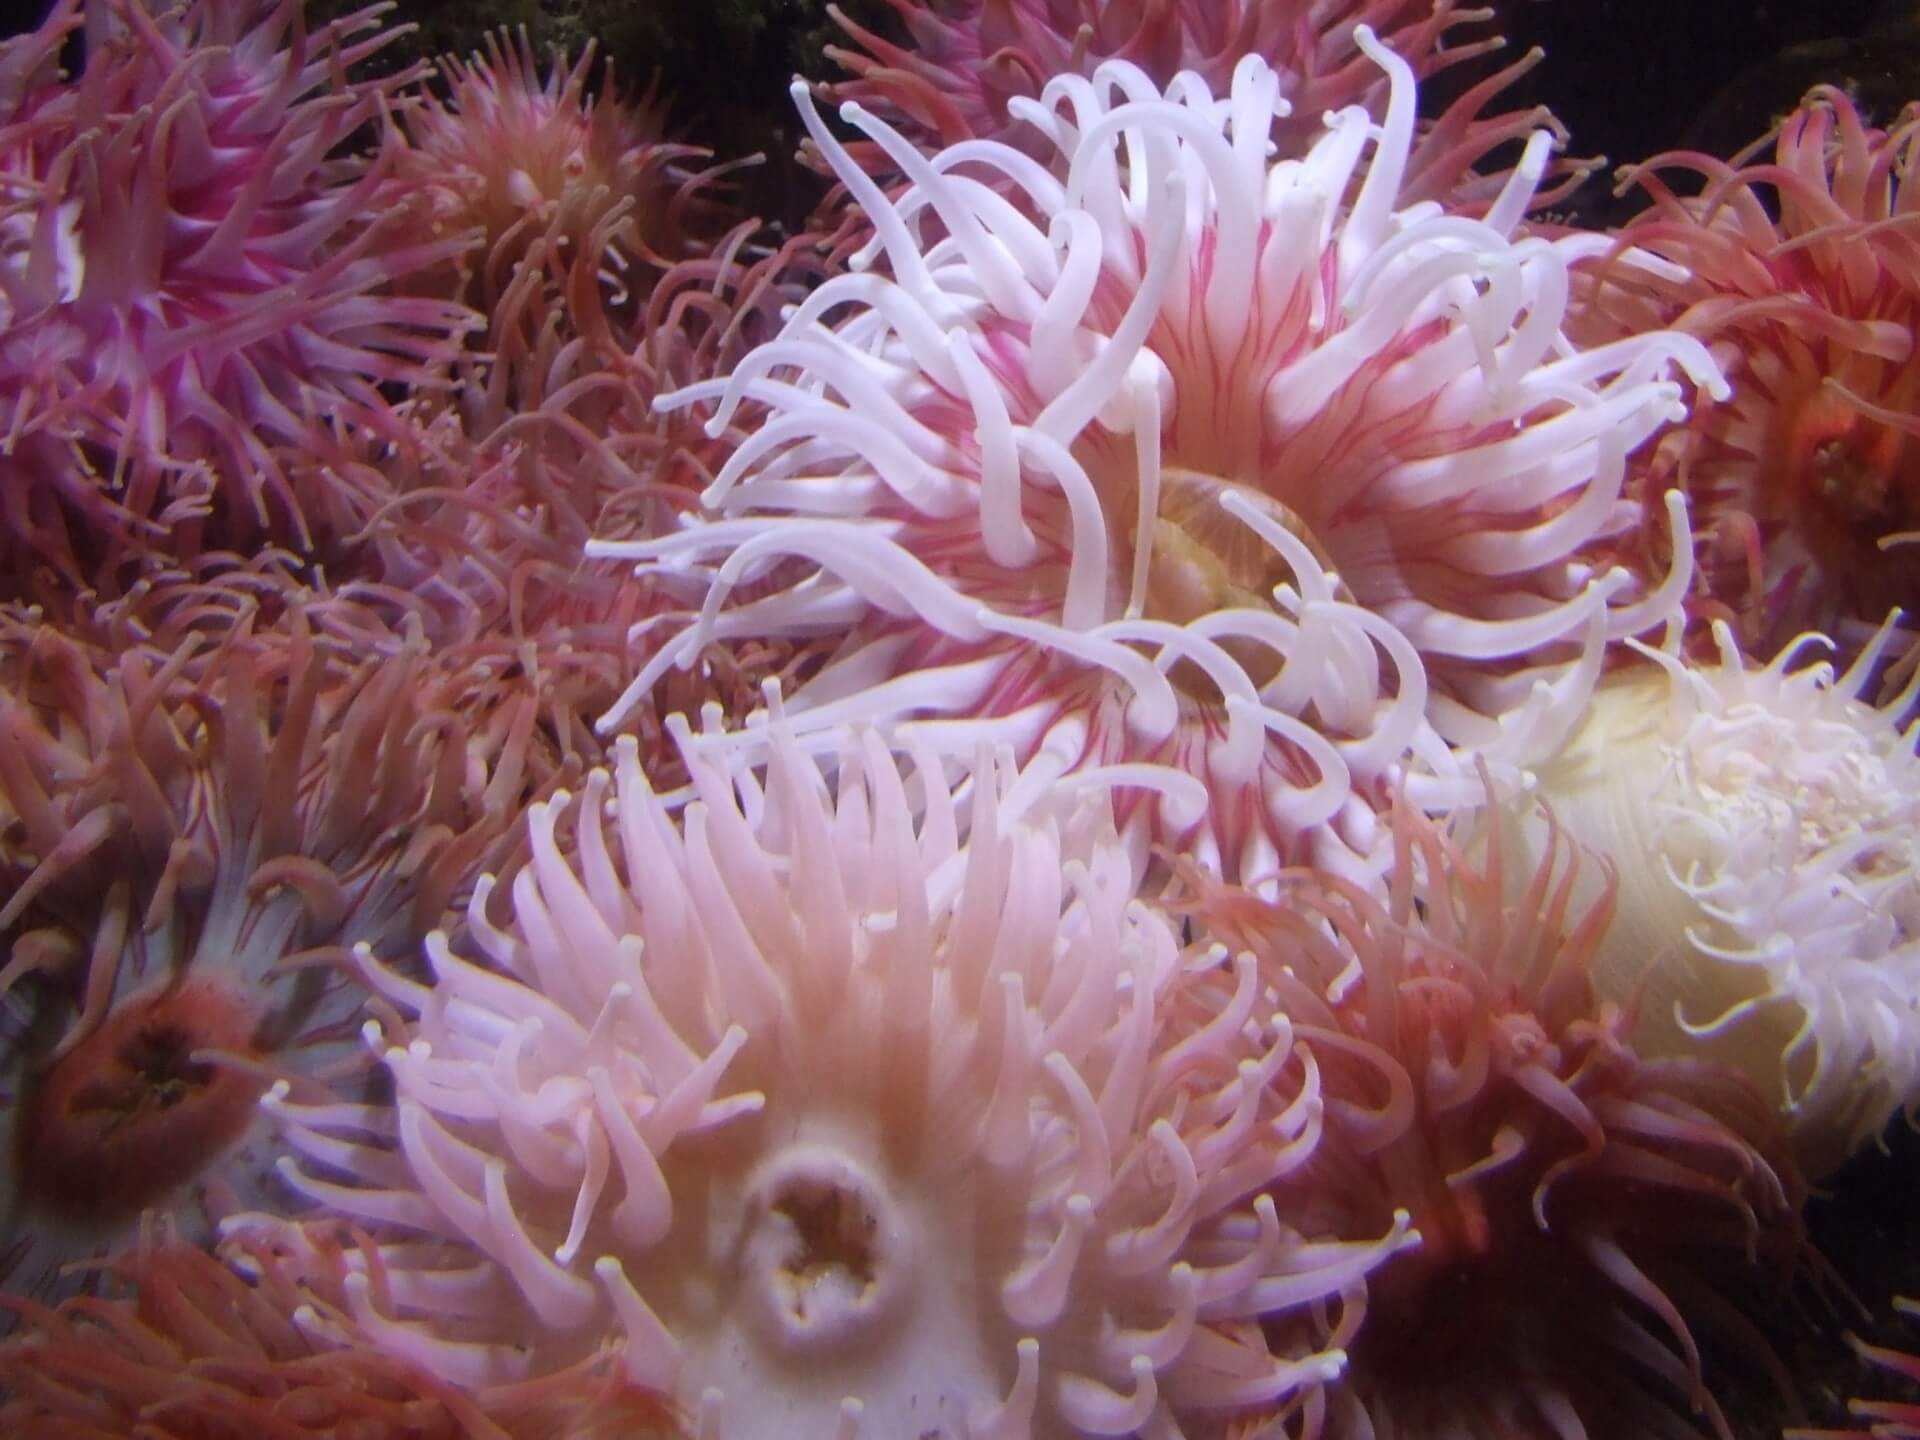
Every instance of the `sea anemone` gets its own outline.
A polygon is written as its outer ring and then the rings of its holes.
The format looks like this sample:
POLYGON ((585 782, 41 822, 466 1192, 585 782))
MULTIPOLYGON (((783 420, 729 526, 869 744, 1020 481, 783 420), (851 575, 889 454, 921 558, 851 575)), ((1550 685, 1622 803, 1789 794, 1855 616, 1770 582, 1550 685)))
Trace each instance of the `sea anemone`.
MULTIPOLYGON (((1909 545, 1920 525, 1920 367, 1913 350, 1920 319, 1920 270, 1911 241, 1919 196, 1907 182, 1919 117, 1910 108, 1887 132, 1868 126, 1845 93, 1821 86, 1779 125, 1771 159, 1742 164, 1692 152, 1665 154, 1625 172, 1653 201, 1622 233, 1621 244, 1677 262, 1681 271, 1595 265, 1584 276, 1578 322, 1600 338, 1662 324, 1698 337, 1720 358, 1733 388, 1730 403, 1695 410, 1642 454, 1634 482, 1650 495, 1678 485, 1691 499, 1700 549, 1696 609, 1734 622, 1748 653, 1770 654, 1806 629, 1828 632, 1850 656, 1894 606, 1920 611, 1920 568, 1909 545)), ((1647 547, 1660 552, 1668 537, 1650 536, 1647 547)))
MULTIPOLYGON (((393 1118, 273 1095, 295 1157, 282 1164, 289 1184, 337 1214, 385 1229, 384 1295, 367 1274, 344 1295, 357 1330, 470 1384, 570 1362, 614 1336, 627 1374, 689 1409, 703 1435, 1064 1436, 1164 1433, 1285 1397, 1340 1370, 1336 1350, 1273 1357, 1251 1317, 1336 1295, 1405 1239, 1404 1216, 1356 1242, 1327 1244, 1283 1226, 1259 1193, 1313 1154, 1321 1115, 1314 1059, 1217 949, 1183 955, 1167 919, 1139 903, 1099 778, 1039 793, 1003 759, 985 758, 953 788, 933 755, 903 770, 872 733, 846 739, 834 783, 781 731, 765 784, 721 768, 680 725, 697 796, 676 825, 623 740, 613 778, 596 771, 580 796, 532 808, 533 861, 514 883, 512 928, 471 925, 487 965, 430 938, 431 985, 414 984, 367 956, 369 983, 416 1021, 369 1035, 394 1077, 393 1118), (497 1280, 490 1293, 439 1252, 469 1246, 497 1280)), ((270 1236, 276 1226, 240 1218, 230 1232, 270 1236)))
POLYGON ((360 491, 390 493, 361 536, 376 551, 346 573, 423 593, 440 619, 428 625, 437 638, 508 628, 516 638, 541 629, 551 610, 597 616, 608 606, 560 597, 576 584, 591 592, 620 566, 582 564, 581 548, 597 526, 632 535, 658 534, 697 504, 700 485, 741 436, 737 428, 709 436, 693 416, 653 412, 657 394, 725 371, 770 331, 781 305, 799 300, 808 268, 795 247, 756 254, 751 221, 735 228, 709 254, 673 264, 656 277, 632 317, 615 316, 598 280, 620 227, 617 215, 603 219, 559 272, 566 298, 551 295, 552 270, 519 266, 495 304, 496 342, 487 354, 463 360, 452 396, 352 413, 315 457, 360 491))
POLYGON ((312 438, 318 417, 339 402, 378 403, 380 383, 428 383, 474 318, 458 305, 390 294, 391 281, 449 255, 454 242, 398 242, 405 206, 390 187, 386 165, 345 155, 349 140, 411 76, 350 81, 347 71, 385 44, 376 6, 307 34, 300 0, 269 5, 198 0, 156 17, 138 0, 97 0, 98 25, 83 74, 69 82, 49 73, 61 39, 77 25, 77 0, 62 0, 38 33, 19 40, 0 68, 29 70, 0 138, 0 423, 13 467, 0 514, 13 544, 91 584, 141 547, 167 540, 183 551, 268 537, 310 550, 329 497, 300 493, 281 456, 312 438))
POLYGON ((619 243, 598 246, 598 275, 616 293, 645 294, 647 286, 625 272, 636 263, 659 269, 697 250, 717 208, 703 193, 719 172, 694 176, 684 163, 706 155, 698 147, 668 142, 657 86, 634 105, 617 98, 610 65, 598 76, 599 96, 586 93, 595 58, 591 42, 569 67, 556 51, 544 80, 525 30, 487 35, 485 53, 440 62, 446 95, 424 95, 396 111, 384 141, 398 185, 426 201, 414 218, 425 238, 479 235, 478 249, 444 268, 463 271, 455 291, 489 316, 538 244, 538 262, 560 276, 607 220, 618 220, 619 243))
MULTIPOLYGON (((1823 636, 1805 635, 1761 666, 1743 660, 1729 624, 1715 623, 1718 664, 1690 664, 1670 647, 1646 652, 1658 664, 1620 671, 1601 686, 1583 723, 1562 754, 1537 770, 1538 789, 1569 833, 1612 859, 1624 902, 1593 963, 1600 993, 1639 1009, 1632 1040, 1643 1055, 1705 1055, 1743 1069, 1781 1110, 1807 1168, 1821 1173, 1879 1133, 1891 1114, 1920 1100, 1920 730, 1900 727, 1920 694, 1920 674, 1881 709, 1861 697, 1895 631, 1892 617, 1844 675, 1808 654, 1830 646, 1823 636)), ((1519 827, 1507 843, 1537 848, 1544 834, 1539 824, 1519 827)))
POLYGON ((1494 746, 1514 761, 1549 752, 1578 714, 1608 638, 1635 633, 1672 611, 1686 582, 1684 561, 1656 584, 1584 564, 1580 548, 1639 519, 1621 495, 1626 455, 1677 407, 1676 362, 1715 391, 1720 377, 1697 341, 1656 332, 1580 353, 1559 334, 1569 263, 1606 240, 1512 238, 1551 144, 1540 132, 1498 201, 1478 220, 1423 204, 1394 209, 1414 134, 1413 71, 1360 28, 1355 37, 1391 85, 1384 126, 1356 107, 1337 114, 1303 161, 1269 161, 1269 123, 1287 110, 1274 72, 1248 56, 1222 99, 1189 74, 1161 94, 1133 65, 1108 61, 1091 81, 1064 75, 1016 110, 1049 137, 1056 170, 997 142, 969 142, 926 158, 856 104, 841 111, 913 177, 899 200, 885 198, 823 125, 803 86, 794 92, 809 130, 877 227, 853 274, 827 280, 727 379, 662 398, 665 408, 719 399, 718 426, 745 400, 770 409, 704 493, 713 511, 658 539, 589 545, 700 598, 700 614, 664 642, 602 724, 614 724, 667 670, 736 635, 830 638, 838 648, 789 705, 803 731, 862 715, 914 716, 963 754, 983 733, 1061 766, 1152 759, 1206 778, 1209 813, 1153 816, 1157 828, 1228 872, 1256 876, 1303 857, 1366 874, 1385 864, 1375 810, 1411 750, 1443 769, 1446 742, 1494 746), (883 252, 891 279, 864 268, 883 252))
POLYGON ((0 1113, 6 1184, 0 1207, 0 1279, 31 1296, 57 1292, 61 1263, 125 1244, 143 1209, 169 1211, 189 1238, 272 1187, 272 1156, 256 1101, 277 1080, 346 1093, 374 1070, 355 1040, 369 1000, 346 960, 354 942, 415 945, 466 893, 483 864, 501 865, 519 802, 533 705, 524 699, 499 727, 443 709, 448 690, 416 637, 390 637, 395 653, 351 662, 313 638, 297 614, 282 632, 258 632, 244 619, 201 663, 202 635, 165 654, 143 647, 104 658, 28 617, 5 635, 6 684, 0 691, 0 795, 8 830, 0 924, 10 943, 0 989, 23 1020, 9 1048, 0 1113))
POLYGON ((57 1307, 0 1295, 0 1305, 21 1312, 24 1324, 0 1345, 0 1428, 20 1437, 137 1436, 147 1440, 511 1440, 639 1440, 682 1433, 658 1397, 632 1385, 608 1362, 597 1358, 531 1384, 491 1387, 470 1395, 397 1357, 369 1348, 335 1347, 308 1287, 289 1278, 265 1251, 237 1247, 254 1279, 244 1280, 219 1259, 184 1244, 159 1225, 133 1250, 95 1266, 113 1294, 68 1299, 57 1307))
POLYGON ((1756 1256, 1788 1268, 1805 1253, 1797 1217, 1798 1183, 1772 1110, 1743 1075, 1702 1059, 1648 1059, 1629 1042, 1629 1016, 1597 994, 1589 973, 1618 918, 1610 869, 1592 905, 1576 902, 1566 872, 1580 863, 1557 836, 1537 867, 1493 846, 1480 865, 1452 845, 1436 823, 1402 804, 1395 813, 1396 866, 1385 902, 1325 874, 1290 875, 1276 900, 1262 901, 1198 877, 1188 914, 1201 935, 1245 950, 1320 1064, 1326 1128, 1314 1157, 1270 1193, 1283 1220, 1314 1233, 1361 1237, 1398 1211, 1410 1214, 1419 1243, 1399 1248, 1333 1309, 1266 1320, 1273 1349, 1344 1347, 1350 1364, 1339 1380, 1273 1413, 1270 1433, 1320 1437, 1668 1436, 1686 1433, 1689 1412, 1729 1435, 1708 1392, 1688 1312, 1717 1321, 1739 1282, 1757 1291, 1756 1256))

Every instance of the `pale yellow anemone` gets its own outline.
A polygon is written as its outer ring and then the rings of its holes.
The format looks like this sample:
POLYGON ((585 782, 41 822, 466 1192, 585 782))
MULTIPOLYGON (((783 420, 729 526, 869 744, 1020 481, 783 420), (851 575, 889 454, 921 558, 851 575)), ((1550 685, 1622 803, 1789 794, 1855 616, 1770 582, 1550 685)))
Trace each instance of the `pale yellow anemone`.
POLYGON ((1809 1170, 1824 1171, 1879 1133, 1892 1114, 1920 1100, 1920 722, 1900 728, 1920 691, 1920 673, 1881 706, 1861 698, 1896 633, 1893 618, 1845 675, 1805 659, 1826 637, 1804 635, 1762 667, 1742 661, 1729 628, 1717 625, 1718 664, 1694 664, 1670 647, 1643 651, 1654 663, 1615 675, 1599 688, 1584 724, 1536 778, 1549 815, 1506 821, 1503 840, 1539 853, 1554 822, 1618 866, 1620 905, 1594 974, 1604 994, 1639 1007, 1634 1042, 1643 1054, 1700 1055, 1738 1065, 1778 1104, 1809 1170))

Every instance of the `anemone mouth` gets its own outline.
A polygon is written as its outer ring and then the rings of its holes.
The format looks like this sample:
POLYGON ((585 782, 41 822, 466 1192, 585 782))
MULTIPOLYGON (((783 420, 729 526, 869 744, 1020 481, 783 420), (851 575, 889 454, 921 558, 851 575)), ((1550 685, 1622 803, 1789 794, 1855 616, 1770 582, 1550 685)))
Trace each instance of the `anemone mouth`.
POLYGON ((1870 607, 1881 610, 1893 604, 1910 605, 1920 596, 1910 558, 1896 554, 1883 543, 1887 538, 1920 529, 1920 448, 1896 421, 1920 400, 1920 368, 1907 368, 1888 384, 1872 377, 1853 376, 1825 381, 1795 404, 1782 406, 1781 432, 1769 449, 1773 465, 1787 469, 1769 487, 1782 496, 1784 516, 1830 570, 1851 576, 1870 607), (1861 398, 1858 389, 1885 393, 1878 402, 1861 398))
POLYGON ((15 1164, 27 1202, 35 1209, 96 1224, 135 1214, 193 1177, 247 1129, 266 1083, 255 1074, 208 1056, 220 1052, 251 1055, 256 1024, 252 1006, 220 987, 202 982, 169 986, 122 1008, 53 1063, 30 1084, 17 1133, 15 1164))
MULTIPOLYGON (((1138 558, 1129 611, 1183 627, 1220 612, 1238 609, 1267 610, 1274 608, 1276 590, 1288 586, 1297 594, 1304 583, 1287 559, 1221 503, 1233 495, 1299 541, 1331 581, 1337 571, 1331 556, 1307 519, 1256 486, 1203 470, 1169 466, 1161 474, 1150 518, 1134 517, 1118 540, 1138 558)), ((1258 689, 1275 679, 1284 658, 1272 648, 1225 637, 1221 643, 1258 689)), ((1218 700, 1218 684, 1191 662, 1180 662, 1169 673, 1170 680, 1190 698, 1205 702, 1218 700)))
POLYGON ((762 1339, 781 1353, 799 1356, 878 1344, 909 1295, 914 1247, 900 1208, 884 1179, 830 1148, 808 1144, 771 1157, 749 1181, 744 1258, 751 1316, 762 1339))

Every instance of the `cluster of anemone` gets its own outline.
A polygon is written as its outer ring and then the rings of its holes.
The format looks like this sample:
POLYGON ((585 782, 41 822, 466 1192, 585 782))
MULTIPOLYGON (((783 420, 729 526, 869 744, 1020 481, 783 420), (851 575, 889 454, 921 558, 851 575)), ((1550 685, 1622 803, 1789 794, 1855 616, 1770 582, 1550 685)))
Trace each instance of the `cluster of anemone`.
MULTIPOLYGON (((729 243, 644 272, 645 287, 607 258, 639 225, 620 196, 582 256, 532 278, 585 274, 566 294, 535 285, 506 344, 482 352, 460 344, 481 322, 442 281, 474 251, 479 229, 439 226, 418 152, 402 157, 402 125, 421 141, 419 70, 355 78, 395 33, 374 9, 309 30, 301 4, 190 5, 155 15, 130 0, 56 6, 43 26, 0 50, 7 337, 5 494, 11 517, 0 641, 4 730, 0 1102, 7 1152, 1 1267, 13 1292, 48 1301, 98 1277, 73 1266, 130 1244, 144 1214, 165 1217, 185 1243, 205 1245, 222 1216, 269 1201, 276 1141, 258 1106, 272 1086, 379 1087, 356 1033, 373 1000, 346 961, 356 943, 403 955, 462 910, 483 873, 512 873, 527 803, 603 756, 587 721, 625 684, 626 633, 647 600, 580 559, 590 524, 637 513, 649 477, 689 461, 646 405, 653 390, 706 374, 755 335, 754 309, 782 295, 782 254, 729 243)), ((543 102, 620 141, 605 163, 635 166, 682 211, 701 215, 699 179, 670 168, 684 152, 631 123, 611 96, 596 112, 570 80, 505 63, 490 96, 518 112, 543 102)), ((580 182, 534 207, 575 216, 607 187, 557 155, 552 179, 580 182)))
POLYGON ((0 60, 0 1427, 24 1435, 994 1440, 1729 1436, 1726 1371, 1778 1365, 1737 1311, 1818 1270, 1801 1221, 1807 1186, 1920 1102, 1920 650, 1898 608, 1912 598, 1910 119, 1882 131, 1824 89, 1780 125, 1772 164, 1666 156, 1634 171, 1653 207, 1614 235, 1543 218, 1585 171, 1552 116, 1497 105, 1535 55, 1492 69, 1485 14, 1442 1, 894 0, 895 30, 846 29, 842 79, 791 88, 828 196, 799 236, 736 215, 724 165, 674 138, 659 85, 631 102, 592 49, 542 65, 524 32, 467 59, 367 75, 393 33, 376 8, 309 29, 300 0, 67 0, 0 60), (1419 85, 1446 70, 1454 97, 1423 118, 1419 85))
POLYGON ((382 164, 350 155, 349 140, 409 77, 349 81, 346 73, 386 43, 372 10, 308 32, 298 0, 271 6, 195 3, 156 16, 136 0, 91 5, 85 71, 69 80, 58 68, 63 48, 83 21, 77 0, 62 0, 39 30, 8 45, 5 130, 0 142, 0 326, 0 411, 17 482, 6 486, 6 555, 13 570, 47 562, 91 583, 158 543, 257 543, 262 537, 311 544, 317 532, 355 528, 351 499, 315 480, 298 458, 334 407, 377 404, 379 385, 423 383, 468 322, 466 312, 436 300, 393 294, 393 280, 441 261, 461 242, 394 243, 404 204, 382 164))

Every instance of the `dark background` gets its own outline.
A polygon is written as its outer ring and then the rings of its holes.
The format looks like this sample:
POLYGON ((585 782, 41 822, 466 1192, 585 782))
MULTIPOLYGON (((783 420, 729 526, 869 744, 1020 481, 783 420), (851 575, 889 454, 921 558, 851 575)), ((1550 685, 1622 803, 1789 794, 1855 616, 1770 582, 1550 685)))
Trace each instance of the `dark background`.
MULTIPOLYGON (((1513 57, 1538 44, 1547 58, 1506 97, 1514 105, 1549 104, 1572 131, 1572 151, 1625 163, 1681 146, 1728 155, 1759 137, 1815 83, 1837 83, 1856 95, 1876 122, 1885 125, 1920 88, 1920 0, 1535 0, 1493 0, 1513 57)), ((768 220, 799 223, 819 189, 790 163, 797 132, 785 88, 793 73, 831 79, 837 72, 822 48, 840 37, 823 0, 403 0, 394 18, 419 28, 383 54, 387 65, 472 48, 497 25, 526 26, 539 52, 557 44, 572 53, 593 36, 628 89, 656 74, 673 105, 676 132, 727 157, 763 150, 769 163, 744 181, 744 199, 768 220)), ((1597 177, 1569 208, 1582 224, 1615 224, 1636 208, 1597 177)), ((841 8, 882 32, 900 33, 887 0, 841 0, 841 8)), ((15 33, 46 8, 45 4, 0 5, 0 33, 15 33)), ((310 0, 314 20, 360 8, 361 0, 310 0)))

